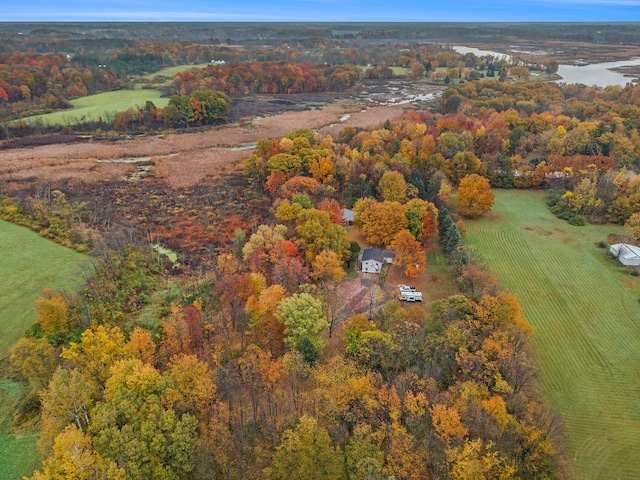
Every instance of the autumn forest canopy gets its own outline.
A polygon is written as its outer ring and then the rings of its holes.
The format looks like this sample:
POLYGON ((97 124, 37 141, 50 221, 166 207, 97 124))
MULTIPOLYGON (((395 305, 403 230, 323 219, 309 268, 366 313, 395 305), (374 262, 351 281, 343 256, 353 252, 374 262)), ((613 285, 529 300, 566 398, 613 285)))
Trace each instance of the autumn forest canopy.
MULTIPOLYGON (((640 236, 640 85, 600 88, 528 80, 529 69, 553 76, 557 64, 522 65, 457 53, 436 43, 420 43, 420 30, 398 43, 395 30, 375 29, 363 34, 368 41, 352 45, 338 34, 309 29, 294 41, 280 33, 258 45, 246 39, 209 37, 185 40, 121 38, 117 33, 90 33, 81 43, 73 32, 62 29, 24 37, 4 32, 10 42, 0 49, 0 108, 5 121, 0 157, 18 152, 26 140, 91 148, 119 142, 126 135, 154 134, 159 143, 172 134, 186 139, 224 134, 240 100, 261 95, 341 94, 396 79, 415 84, 438 85, 439 92, 425 109, 408 106, 402 115, 377 122, 373 127, 351 126, 347 117, 334 135, 302 126, 290 132, 241 146, 242 160, 205 179, 200 171, 213 149, 192 148, 181 166, 196 178, 188 187, 171 185, 166 156, 145 158, 142 173, 127 177, 23 178, 10 165, 0 184, 0 218, 24 226, 53 241, 90 255, 79 271, 80 287, 73 291, 45 290, 36 303, 36 314, 23 337, 11 348, 3 377, 22 386, 12 419, 14 431, 37 431, 41 464, 31 479, 373 479, 565 479, 567 462, 561 421, 539 390, 535 352, 529 342, 534 333, 515 295, 503 288, 476 251, 465 245, 465 221, 491 215, 495 189, 545 189, 550 211, 577 227, 588 222, 624 225, 631 243, 640 236), (169 101, 161 108, 150 102, 83 125, 31 125, 22 117, 68 107, 68 101, 95 93, 133 87, 160 88, 169 101), (368 246, 394 251, 394 261, 368 277, 357 271, 359 254, 368 246), (395 282, 428 286, 423 304, 399 301, 395 282), (166 78, 152 78, 162 67, 190 65, 166 78), (92 134, 91 141, 55 137, 60 134, 92 134), (354 212, 353 225, 344 220, 345 207, 354 212)), ((195 27, 190 35, 206 35, 195 27)))
MULTIPOLYGON (((361 79, 386 80, 399 77, 441 84, 481 78, 527 80, 534 71, 547 75, 554 75, 558 65, 556 60, 541 61, 515 57, 510 63, 504 58, 457 53, 446 45, 452 40, 439 41, 432 38, 458 39, 479 34, 487 27, 453 30, 445 24, 426 29, 420 24, 399 27, 392 24, 359 25, 356 34, 343 32, 344 27, 321 24, 304 28, 294 25, 245 25, 240 29, 231 24, 202 24, 195 28, 179 24, 138 25, 130 29, 118 24, 58 24, 54 25, 6 24, 0 30, 0 115, 5 122, 4 139, 60 131, 94 132, 112 130, 129 133, 223 122, 234 115, 233 108, 224 115, 199 116, 198 105, 186 105, 178 115, 173 108, 164 115, 161 107, 148 100, 121 111, 106 108, 92 116, 74 115, 72 101, 103 92, 137 89, 161 92, 164 98, 190 96, 193 91, 217 91, 234 99, 253 94, 344 93, 361 79), (37 116, 54 112, 68 112, 65 122, 50 122, 37 116), (161 69, 184 65, 183 70, 162 75, 161 69)), ((623 25, 610 29, 603 25, 604 35, 612 41, 638 42, 637 35, 623 25)), ((550 36, 578 42, 585 34, 581 30, 557 28, 550 36)), ((512 33, 507 26, 491 29, 496 38, 512 33)), ((520 34, 526 37, 534 34, 523 27, 520 34)))

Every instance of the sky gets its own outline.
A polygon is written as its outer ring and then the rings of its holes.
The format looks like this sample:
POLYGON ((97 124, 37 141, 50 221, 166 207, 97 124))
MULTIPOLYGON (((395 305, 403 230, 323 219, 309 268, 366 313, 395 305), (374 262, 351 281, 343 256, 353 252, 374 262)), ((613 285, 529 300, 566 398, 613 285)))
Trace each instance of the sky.
POLYGON ((105 0, 101 1, 85 0, 31 0, 25 4, 16 1, 4 0, 0 12, 0 21, 8 22, 55 21, 170 21, 233 22, 237 21, 260 22, 358 22, 461 22, 590 22, 640 21, 640 0, 493 0, 489 1, 467 0, 446 1, 440 0, 305 0, 301 1, 229 0, 105 0))

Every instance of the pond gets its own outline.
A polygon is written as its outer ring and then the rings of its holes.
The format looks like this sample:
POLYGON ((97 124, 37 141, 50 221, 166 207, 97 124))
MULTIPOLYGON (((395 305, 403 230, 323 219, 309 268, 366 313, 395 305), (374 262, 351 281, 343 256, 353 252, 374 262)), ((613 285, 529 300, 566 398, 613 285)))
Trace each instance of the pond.
MULTIPOLYGON (((610 69, 631 66, 640 66, 640 58, 634 58, 627 60, 623 60, 611 62, 596 63, 585 65, 575 65, 559 64, 558 73, 562 78, 557 82, 568 83, 580 83, 591 86, 606 87, 606 86, 615 85, 623 86, 632 81, 632 78, 624 76, 624 75, 610 69)), ((483 56, 490 55, 500 59, 511 60, 510 56, 502 53, 470 47, 453 45, 453 50, 461 54, 472 53, 477 56, 483 56)))

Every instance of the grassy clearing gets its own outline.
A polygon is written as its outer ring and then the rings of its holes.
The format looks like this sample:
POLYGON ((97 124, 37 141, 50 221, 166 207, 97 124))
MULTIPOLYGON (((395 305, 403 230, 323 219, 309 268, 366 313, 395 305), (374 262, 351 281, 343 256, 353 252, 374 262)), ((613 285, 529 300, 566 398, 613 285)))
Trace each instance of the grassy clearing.
MULTIPOLYGON (((28 229, 0 220, 0 250, 4 253, 0 258, 0 354, 0 359, 6 359, 11 346, 23 335, 25 330, 33 321, 35 314, 34 302, 41 294, 43 288, 73 288, 78 282, 78 265, 86 256, 42 238, 28 229)), ((10 433, 13 412, 22 393, 22 385, 8 380, 0 380, 0 479, 19 479, 32 473, 40 461, 36 446, 36 436, 31 434, 14 435, 10 433)))
POLYGON ((138 106, 143 106, 148 100, 153 102, 157 107, 162 108, 168 104, 169 98, 161 98, 160 90, 144 89, 122 90, 97 94, 70 101, 74 107, 72 110, 67 110, 46 114, 27 117, 23 121, 32 122, 39 118, 46 124, 73 125, 85 121, 96 120, 102 117, 103 119, 108 116, 112 118, 114 113, 138 106))
POLYGON ((399 278, 396 284, 408 284, 416 287, 417 290, 423 292, 423 300, 422 305, 425 309, 429 310, 433 302, 459 293, 458 285, 453 277, 445 255, 440 248, 427 251, 427 265, 424 272, 416 278, 399 278))
POLYGON ((544 205, 542 192, 497 191, 493 218, 468 222, 466 243, 476 248, 489 263, 493 272, 505 286, 519 297, 527 318, 537 328, 533 339, 541 369, 539 382, 552 404, 565 420, 565 432, 573 479, 636 479, 640 468, 640 310, 640 282, 604 256, 594 243, 606 239, 607 234, 619 232, 618 227, 589 225, 584 227, 573 227, 553 216, 544 205))
POLYGON ((3 253, 0 258, 0 293, 0 358, 4 358, 13 344, 23 336, 25 328, 31 324, 35 315, 34 303, 45 287, 58 288, 73 288, 78 284, 78 264, 87 257, 83 255, 45 239, 25 228, 0 220, 0 249, 3 253))
MULTIPOLYGON (((459 292, 457 283, 452 276, 445 254, 439 249, 429 249, 427 252, 427 265, 425 271, 417 277, 413 278, 402 277, 399 267, 392 267, 385 282, 386 289, 390 291, 395 291, 395 287, 399 284, 410 284, 423 293, 423 302, 418 304, 428 311, 435 300, 446 298, 459 292)), ((350 226, 346 228, 348 239, 358 241, 362 250, 372 247, 372 245, 365 240, 361 232, 354 227, 350 226)), ((355 278, 360 274, 354 270, 350 278, 355 278)), ((412 303, 402 303, 407 306, 417 305, 412 303)))

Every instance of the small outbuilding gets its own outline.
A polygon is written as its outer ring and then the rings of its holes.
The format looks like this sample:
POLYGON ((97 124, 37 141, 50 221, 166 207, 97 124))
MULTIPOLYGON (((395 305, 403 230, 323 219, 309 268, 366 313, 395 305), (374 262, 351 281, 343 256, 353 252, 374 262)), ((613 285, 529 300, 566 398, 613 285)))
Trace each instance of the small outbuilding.
POLYGON ((621 262, 624 266, 640 266, 640 247, 635 246, 624 243, 618 243, 620 244, 615 244, 610 247, 610 253, 621 262))
POLYGON ((342 208, 341 211, 341 224, 344 225, 352 225, 352 224, 354 220, 354 212, 351 210, 346 208, 342 208))
POLYGON ((368 248, 361 252, 358 259, 358 269, 364 273, 380 273, 384 264, 388 264, 392 263, 395 256, 394 252, 389 250, 383 250, 375 248, 368 248))

